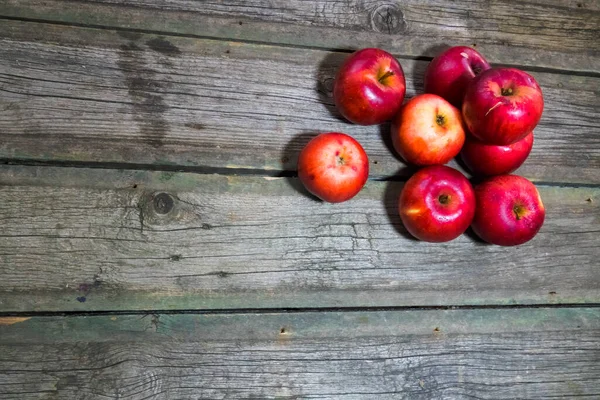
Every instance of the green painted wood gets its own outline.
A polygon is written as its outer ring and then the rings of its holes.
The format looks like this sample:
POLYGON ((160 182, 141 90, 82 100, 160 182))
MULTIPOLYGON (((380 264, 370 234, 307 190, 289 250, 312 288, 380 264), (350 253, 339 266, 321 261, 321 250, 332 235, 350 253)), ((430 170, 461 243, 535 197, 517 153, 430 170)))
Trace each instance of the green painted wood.
POLYGON ((591 0, 572 1, 560 0, 533 3, 524 1, 456 2, 450 0, 406 1, 399 2, 379 1, 343 2, 324 0, 312 1, 296 0, 281 2, 261 0, 230 0, 217 2, 177 0, 167 2, 161 1, 131 0, 117 2, 110 0, 85 1, 39 0, 24 2, 17 0, 5 0, 0 8, 0 15, 19 18, 30 18, 67 23, 145 30, 228 39, 313 47, 353 49, 363 47, 381 47, 398 54, 414 57, 431 57, 436 55, 441 47, 456 45, 477 46, 492 62, 499 63, 592 72, 598 72, 599 53, 600 13, 597 1, 591 0))
POLYGON ((3 399, 77 399, 116 398, 134 400, 149 398, 253 398, 268 399, 275 398, 428 399, 434 398, 529 399, 596 397, 600 394, 599 368, 600 348, 600 313, 597 308, 535 309, 420 310, 375 312, 327 312, 258 314, 174 315, 157 314, 56 317, 35 317, 9 325, 0 320, 0 394, 3 399))
POLYGON ((3 166, 0 170, 0 219, 4 223, 0 235, 0 311, 135 310, 328 307, 578 303, 599 303, 598 234, 600 189, 539 186, 547 211, 547 221, 538 236, 531 242, 511 249, 483 244, 468 234, 446 244, 432 244, 412 240, 400 223, 396 206, 402 183, 370 181, 356 199, 337 205, 320 203, 305 193, 297 179, 263 177, 69 168, 3 166))
MULTIPOLYGON (((345 53, 178 37, 168 37, 3 20, 0 30, 0 158, 69 162, 93 162, 195 168, 209 167, 278 170, 295 170, 299 150, 319 131, 341 131, 352 135, 364 146, 370 158, 372 177, 397 175, 406 176, 411 172, 393 152, 388 127, 364 127, 346 123, 334 108, 330 90, 336 70, 346 57, 345 53)), ((536 131, 533 152, 518 173, 538 181, 600 184, 600 127, 596 117, 600 79, 594 77, 532 72, 541 84, 546 102, 544 115, 536 131)), ((400 59, 407 75, 408 97, 421 92, 425 61, 400 59)))

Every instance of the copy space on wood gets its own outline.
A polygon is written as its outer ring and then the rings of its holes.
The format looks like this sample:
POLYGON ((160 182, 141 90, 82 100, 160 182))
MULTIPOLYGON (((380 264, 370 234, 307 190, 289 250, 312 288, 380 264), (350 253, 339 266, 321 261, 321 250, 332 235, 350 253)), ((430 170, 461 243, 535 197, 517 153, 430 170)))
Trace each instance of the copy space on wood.
POLYGON ((315 312, 260 314, 171 314, 113 315, 65 317, 34 317, 19 324, 0 326, 0 396, 4 399, 30 399, 53 396, 64 399, 118 396, 135 399, 158 396, 184 398, 220 398, 236 393, 235 397, 253 398, 293 397, 314 398, 375 396, 379 399, 467 398, 482 395, 496 399, 596 396, 600 393, 599 372, 600 314, 597 308, 547 309, 549 308, 509 310, 427 310, 364 312, 315 312))
POLYGON ((297 179, 250 176, 231 176, 99 169, 7 166, 0 171, 0 219, 4 220, 0 243, 1 311, 169 309, 197 309, 398 306, 492 304, 598 303, 600 282, 597 269, 600 250, 597 245, 600 188, 538 187, 547 210, 546 222, 537 237, 522 246, 506 248, 484 244, 469 233, 445 244, 432 244, 413 240, 401 225, 396 204, 403 183, 370 181, 356 198, 342 204, 324 204, 306 193, 297 179))

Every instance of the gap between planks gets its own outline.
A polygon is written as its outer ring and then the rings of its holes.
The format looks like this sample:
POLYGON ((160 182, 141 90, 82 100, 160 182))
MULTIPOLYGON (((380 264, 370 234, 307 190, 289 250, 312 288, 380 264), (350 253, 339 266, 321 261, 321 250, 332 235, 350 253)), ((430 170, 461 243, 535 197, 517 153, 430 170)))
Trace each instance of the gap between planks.
MULTIPOLYGON (((200 175, 251 176, 270 178, 298 178, 297 170, 249 168, 175 165, 161 164, 147 164, 104 162, 48 160, 35 160, 4 158, 0 158, 0 166, 5 165, 9 167, 37 167, 64 168, 112 170, 188 173, 200 175)), ((596 183, 578 183, 543 181, 530 178, 537 186, 572 188, 599 188, 600 184, 596 183)), ((408 175, 369 175, 368 180, 378 182, 405 182, 412 176, 408 175)), ((478 177, 471 177, 470 180, 477 181, 478 177)))
POLYGON ((489 310, 552 309, 593 309, 600 308, 600 303, 562 303, 558 304, 548 303, 540 303, 538 304, 509 304, 457 305, 410 306, 358 307, 305 307, 291 308, 287 307, 277 308, 245 308, 223 309, 163 309, 131 310, 103 310, 81 311, 44 311, 22 312, 0 312, 0 325, 2 325, 2 319, 8 320, 21 318, 26 319, 38 317, 89 317, 112 316, 144 316, 157 314, 164 315, 235 315, 258 314, 264 315, 277 314, 331 313, 367 313, 417 311, 489 310))

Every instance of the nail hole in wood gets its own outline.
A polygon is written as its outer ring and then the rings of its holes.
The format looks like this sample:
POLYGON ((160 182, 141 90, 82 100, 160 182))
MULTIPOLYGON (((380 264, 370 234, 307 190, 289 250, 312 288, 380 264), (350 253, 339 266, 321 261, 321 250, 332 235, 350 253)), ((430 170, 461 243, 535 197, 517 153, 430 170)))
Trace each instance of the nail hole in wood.
POLYGON ((288 333, 285 327, 282 327, 280 330, 280 334, 284 335, 288 333))

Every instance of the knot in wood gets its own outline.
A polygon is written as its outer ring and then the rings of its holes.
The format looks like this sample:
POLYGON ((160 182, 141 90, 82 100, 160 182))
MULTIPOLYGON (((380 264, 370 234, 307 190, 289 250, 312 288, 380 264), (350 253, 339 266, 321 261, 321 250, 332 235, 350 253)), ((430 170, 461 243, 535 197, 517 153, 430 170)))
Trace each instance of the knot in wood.
POLYGON ((403 32, 406 28, 406 24, 403 13, 396 4, 383 4, 374 9, 371 14, 371 22, 373 30, 380 33, 395 34, 403 32))
POLYGON ((334 78, 332 78, 328 77, 330 78, 326 78, 322 81, 322 85, 327 94, 331 94, 333 92, 334 82, 334 78))
POLYGON ((153 201, 153 206, 156 213, 162 215, 167 214, 173 209, 174 205, 174 200, 172 196, 167 193, 158 193, 154 196, 153 201))

